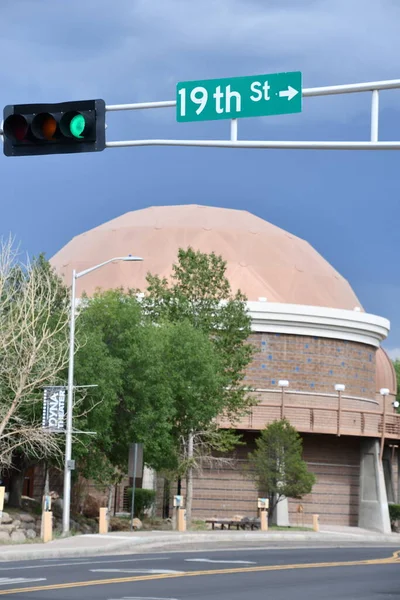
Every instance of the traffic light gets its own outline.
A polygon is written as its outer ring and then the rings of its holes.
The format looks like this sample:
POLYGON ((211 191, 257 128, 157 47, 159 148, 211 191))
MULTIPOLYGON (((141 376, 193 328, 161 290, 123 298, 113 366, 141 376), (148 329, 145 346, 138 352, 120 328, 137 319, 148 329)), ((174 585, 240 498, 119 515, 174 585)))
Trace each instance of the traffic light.
POLYGON ((9 105, 4 108, 3 115, 3 133, 4 143, 3 148, 5 156, 22 156, 103 151, 105 147, 105 102, 101 100, 85 100, 51 104, 37 104, 9 105))

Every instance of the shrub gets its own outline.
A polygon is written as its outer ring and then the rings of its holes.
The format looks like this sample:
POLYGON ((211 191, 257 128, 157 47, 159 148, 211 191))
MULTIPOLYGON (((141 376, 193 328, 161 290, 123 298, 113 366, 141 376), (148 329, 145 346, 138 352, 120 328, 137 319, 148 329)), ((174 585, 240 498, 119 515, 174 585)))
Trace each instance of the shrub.
MULTIPOLYGON (((142 519, 146 510, 150 509, 155 503, 156 492, 154 490, 141 488, 135 488, 134 509, 134 517, 139 517, 137 518, 142 519)), ((132 499, 132 488, 128 488, 127 493, 128 502, 130 510, 132 499)))
POLYGON ((400 504, 389 504, 389 510, 390 520, 392 524, 396 521, 400 520, 400 504))

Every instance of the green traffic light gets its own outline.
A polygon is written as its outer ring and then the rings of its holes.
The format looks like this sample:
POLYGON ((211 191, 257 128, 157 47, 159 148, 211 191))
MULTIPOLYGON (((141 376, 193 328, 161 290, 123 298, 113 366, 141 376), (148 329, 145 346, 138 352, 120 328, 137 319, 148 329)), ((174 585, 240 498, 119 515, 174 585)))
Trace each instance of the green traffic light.
POLYGON ((73 117, 70 122, 69 128, 71 133, 74 137, 82 139, 84 136, 82 135, 86 125, 86 122, 84 116, 80 114, 78 114, 73 117))

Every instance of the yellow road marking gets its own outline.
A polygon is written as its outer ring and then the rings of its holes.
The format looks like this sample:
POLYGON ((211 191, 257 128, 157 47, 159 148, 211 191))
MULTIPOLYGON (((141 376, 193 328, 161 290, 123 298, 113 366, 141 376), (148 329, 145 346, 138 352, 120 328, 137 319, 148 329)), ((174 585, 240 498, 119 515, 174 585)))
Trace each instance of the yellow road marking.
POLYGON ((400 550, 393 552, 392 556, 380 559, 318 563, 306 563, 283 565, 274 565, 251 567, 245 567, 229 569, 222 569, 198 571, 190 571, 182 573, 164 574, 137 576, 110 579, 83 581, 46 585, 1 590, 0 595, 64 589, 101 585, 118 584, 140 581, 150 581, 160 579, 177 578, 199 576, 259 572, 289 570, 319 568, 331 568, 335 567, 371 565, 390 564, 400 563, 400 550))

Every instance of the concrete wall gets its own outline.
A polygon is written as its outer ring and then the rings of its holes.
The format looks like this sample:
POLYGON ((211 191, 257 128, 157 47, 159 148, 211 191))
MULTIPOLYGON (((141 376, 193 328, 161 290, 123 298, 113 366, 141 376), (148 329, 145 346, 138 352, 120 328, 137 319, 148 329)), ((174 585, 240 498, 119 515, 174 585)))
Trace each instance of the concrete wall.
POLYGON ((360 473, 360 494, 359 517, 358 523, 361 528, 372 529, 384 533, 390 533, 391 529, 389 517, 387 495, 383 467, 379 457, 380 447, 380 440, 376 439, 361 439, 361 446, 360 473))

